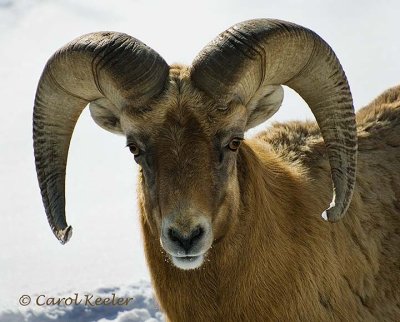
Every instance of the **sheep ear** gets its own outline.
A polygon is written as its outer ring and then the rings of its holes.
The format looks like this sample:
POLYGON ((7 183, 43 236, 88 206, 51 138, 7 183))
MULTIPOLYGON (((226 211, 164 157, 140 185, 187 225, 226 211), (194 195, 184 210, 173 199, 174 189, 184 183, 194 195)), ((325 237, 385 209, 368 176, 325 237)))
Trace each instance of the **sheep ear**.
POLYGON ((250 100, 247 105, 248 113, 248 120, 246 126, 246 130, 254 127, 264 122, 277 112, 283 101, 284 94, 282 86, 278 85, 270 85, 268 86, 260 87, 250 100))
POLYGON ((94 121, 101 127, 106 130, 115 134, 123 134, 120 124, 120 110, 109 100, 104 98, 100 98, 90 103, 89 107, 91 115, 94 121))

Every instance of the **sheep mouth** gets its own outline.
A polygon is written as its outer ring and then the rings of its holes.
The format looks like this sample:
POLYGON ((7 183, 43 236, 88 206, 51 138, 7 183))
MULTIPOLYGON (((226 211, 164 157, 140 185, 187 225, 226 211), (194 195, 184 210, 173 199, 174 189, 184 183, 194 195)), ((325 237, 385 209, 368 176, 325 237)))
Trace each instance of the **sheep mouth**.
POLYGON ((204 260, 204 254, 200 254, 202 255, 192 256, 171 256, 172 260, 172 262, 176 267, 181 269, 184 270, 189 270, 198 268, 203 264, 204 260))

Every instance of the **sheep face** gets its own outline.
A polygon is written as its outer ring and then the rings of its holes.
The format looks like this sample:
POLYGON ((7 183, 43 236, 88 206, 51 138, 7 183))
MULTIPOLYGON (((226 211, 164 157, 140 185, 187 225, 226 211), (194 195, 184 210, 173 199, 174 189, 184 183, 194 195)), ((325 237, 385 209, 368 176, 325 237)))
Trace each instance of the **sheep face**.
POLYGON ((183 80, 172 80, 166 94, 140 115, 126 114, 120 117, 122 129, 127 138, 127 145, 134 156, 136 162, 140 165, 141 179, 142 201, 146 209, 145 213, 155 238, 159 238, 162 246, 174 265, 182 269, 192 269, 201 266, 206 255, 215 240, 221 239, 227 231, 238 206, 239 192, 236 171, 236 161, 246 125, 246 108, 239 104, 232 104, 224 109, 218 108, 183 80))

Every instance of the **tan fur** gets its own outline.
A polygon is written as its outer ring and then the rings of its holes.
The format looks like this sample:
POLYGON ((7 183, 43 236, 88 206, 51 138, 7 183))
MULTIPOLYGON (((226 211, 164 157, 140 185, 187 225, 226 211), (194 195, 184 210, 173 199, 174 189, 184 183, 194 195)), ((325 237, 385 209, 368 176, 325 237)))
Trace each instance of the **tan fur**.
MULTIPOLYGON (((223 188, 227 193, 225 198, 218 206, 211 202, 209 171, 212 171, 207 150, 198 151, 197 161, 193 161, 193 169, 201 171, 183 182, 176 180, 177 186, 167 185, 171 182, 161 169, 175 169, 167 155, 168 147, 161 145, 163 164, 157 174, 162 187, 157 190, 159 204, 152 205, 143 177, 139 189, 142 225, 146 255, 158 301, 170 321, 400 321, 400 86, 386 92, 357 114, 359 145, 357 182, 352 203, 344 219, 334 224, 322 221, 320 215, 330 201, 332 188, 329 165, 319 130, 315 123, 297 122, 275 125, 252 140, 247 140, 241 146, 227 183, 223 188), (174 202, 179 204, 182 192, 192 205, 197 205, 212 217, 216 240, 207 255, 206 261, 199 269, 184 271, 172 265, 160 245, 159 221, 174 202)), ((164 97, 153 104, 178 114, 185 120, 188 109, 202 122, 204 138, 200 146, 205 146, 218 128, 232 123, 233 110, 240 111, 240 106, 213 115, 211 103, 192 88, 184 71, 174 76, 164 97)), ((129 122, 122 126, 129 132, 129 122)), ((197 145, 195 138, 191 144, 197 145)))

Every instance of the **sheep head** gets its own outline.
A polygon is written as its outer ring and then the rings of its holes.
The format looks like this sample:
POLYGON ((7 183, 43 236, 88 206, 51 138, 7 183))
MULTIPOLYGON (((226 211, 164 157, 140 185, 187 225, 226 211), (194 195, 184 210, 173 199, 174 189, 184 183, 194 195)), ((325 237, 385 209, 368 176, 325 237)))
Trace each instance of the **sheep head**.
POLYGON ((315 115, 325 141, 331 168, 333 187, 333 202, 323 216, 331 222, 339 220, 348 208, 354 187, 357 144, 354 113, 350 91, 344 72, 330 47, 312 31, 287 22, 263 19, 244 22, 234 26, 221 34, 202 50, 191 66, 168 66, 160 56, 141 42, 125 34, 113 33, 96 33, 83 36, 61 48, 49 61, 39 82, 34 109, 34 145, 38 178, 49 223, 56 237, 64 244, 71 236, 71 227, 66 224, 64 189, 66 160, 71 136, 78 117, 89 102, 91 114, 96 123, 108 131, 126 135, 128 146, 141 168, 141 182, 146 218, 155 237, 160 238, 162 246, 177 267, 187 269, 199 267, 212 243, 226 233, 228 218, 237 212, 240 198, 236 164, 239 147, 245 131, 263 122, 276 112, 283 99, 282 83, 296 90, 306 101, 315 115))

